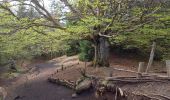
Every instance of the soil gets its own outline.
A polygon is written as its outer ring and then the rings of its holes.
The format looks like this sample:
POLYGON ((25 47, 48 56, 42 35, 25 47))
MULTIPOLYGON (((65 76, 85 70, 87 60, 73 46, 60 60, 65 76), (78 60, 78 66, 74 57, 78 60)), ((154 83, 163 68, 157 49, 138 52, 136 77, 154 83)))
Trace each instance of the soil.
MULTIPOLYGON (((74 91, 64 87, 56 85, 57 84, 52 84, 47 81, 48 77, 51 77, 58 78, 75 81, 81 77, 79 70, 80 69, 84 68, 84 63, 78 61, 78 57, 77 56, 69 57, 64 56, 62 57, 56 58, 52 60, 44 62, 46 61, 35 62, 26 67, 31 70, 28 73, 19 75, 19 76, 13 79, 7 80, 2 79, 0 85, 5 88, 8 93, 6 100, 72 100, 71 96, 74 92, 74 91), (57 72, 61 66, 62 64, 65 70, 61 71, 57 72)), ((115 76, 136 76, 136 74, 127 72, 112 70, 114 68, 120 68, 127 69, 135 71, 137 70, 137 68, 139 60, 136 60, 131 58, 125 57, 127 58, 119 57, 116 55, 112 55, 111 58, 110 63, 111 61, 111 67, 107 68, 102 67, 97 69, 92 67, 90 62, 86 65, 88 65, 87 70, 86 70, 88 74, 96 75, 100 77, 110 76, 109 75, 109 74, 111 70, 113 71, 112 75, 115 76)), ((76 98, 73 99, 75 100, 95 100, 95 98, 94 93, 87 92, 82 94, 76 98)), ((161 68, 161 71, 165 69, 161 67, 160 66, 159 64, 155 66, 159 66, 156 68, 161 68)), ((155 85, 154 89, 155 88, 158 88, 156 87, 160 85, 155 85)), ((170 87, 169 83, 167 86, 169 85, 170 87)), ((169 86, 168 89, 170 89, 169 86)))
MULTIPOLYGON (((20 76, 11 80, 2 80, 5 82, 1 83, 1 86, 5 88, 8 93, 6 100, 70 100, 74 99, 70 96, 74 93, 74 91, 64 87, 55 85, 48 82, 47 79, 50 75, 56 71, 59 66, 57 61, 52 61, 51 59, 51 61, 40 63, 39 64, 35 63, 31 65, 27 66, 29 70, 31 67, 31 69, 28 73, 20 75, 20 76)), ((83 94, 79 97, 78 97, 73 100, 94 100, 94 97, 92 93, 87 93, 83 94)))
MULTIPOLYGON (((92 75, 97 76, 102 78, 105 77, 109 77, 110 75, 110 71, 112 71, 112 76, 114 77, 118 77, 137 76, 137 74, 132 72, 127 72, 123 71, 115 70, 115 68, 129 70, 133 71, 137 71, 138 64, 139 60, 134 60, 127 58, 122 58, 114 57, 111 63, 111 66, 109 67, 102 67, 95 69, 97 68, 92 67, 90 63, 87 63, 86 71, 88 75, 92 75)), ((164 96, 170 98, 170 84, 167 80, 167 82, 150 82, 134 84, 125 84, 118 86, 124 91, 131 93, 135 95, 142 95, 151 97, 155 98, 154 97, 159 95, 164 96)), ((65 70, 59 71, 52 75, 52 78, 57 79, 59 79, 70 80, 75 82, 77 80, 81 77, 80 71, 78 70, 86 68, 85 67, 85 64, 82 62, 77 63, 73 66, 63 66, 67 68, 65 70)), ((162 67, 160 63, 156 62, 150 71, 150 73, 154 73, 154 74, 162 76, 166 76, 166 73, 162 73, 163 69, 164 70, 166 69, 162 67), (159 70, 160 72, 157 71, 159 70)), ((143 100, 141 99, 133 99, 136 100, 143 100)), ((159 99, 162 100, 168 100, 166 99, 159 99)), ((111 94, 112 96, 113 97, 115 95, 111 94)), ((114 98, 110 99, 107 100, 111 100, 114 98)), ((74 62, 73 60, 72 63, 74 62)))

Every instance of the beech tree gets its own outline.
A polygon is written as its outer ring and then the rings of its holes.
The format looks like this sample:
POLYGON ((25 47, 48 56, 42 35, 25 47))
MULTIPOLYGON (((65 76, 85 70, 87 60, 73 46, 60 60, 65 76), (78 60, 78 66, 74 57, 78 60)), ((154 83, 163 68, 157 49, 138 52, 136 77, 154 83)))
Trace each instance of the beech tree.
MULTIPOLYGON (((13 33, 14 33, 21 29, 26 29, 32 27, 41 27, 39 26, 45 27, 63 30, 68 32, 71 33, 78 34, 78 36, 83 38, 85 37, 89 37, 93 42, 95 51, 94 58, 94 65, 107 66, 109 66, 109 44, 110 44, 108 39, 116 37, 117 35, 124 34, 126 33, 135 31, 139 29, 145 25, 148 24, 152 23, 156 21, 158 17, 154 15, 161 10, 164 6, 163 5, 169 0, 73 0, 60 0, 60 3, 63 3, 65 8, 62 9, 68 9, 69 13, 65 14, 65 16, 59 18, 55 17, 45 8, 43 0, 11 0, 7 1, 1 1, 0 6, 2 9, 8 11, 8 13, 15 17, 19 22, 21 20, 11 8, 11 6, 15 6, 17 5, 12 5, 12 2, 19 2, 16 4, 21 5, 25 5, 33 7, 41 16, 43 20, 39 21, 30 19, 26 19, 28 24, 26 28, 21 25, 20 27, 16 27, 6 34, 13 33), (69 24, 67 25, 63 25, 62 26, 61 21, 69 22, 69 24), (28 1, 32 3, 30 3, 26 2, 28 1)), ((40 33, 45 33, 42 31, 40 31, 34 28, 34 30, 40 33)))
POLYGON ((71 27, 75 25, 72 29, 73 32, 80 29, 83 30, 79 32, 85 33, 89 33, 90 36, 93 41, 95 50, 94 65, 98 64, 102 66, 109 66, 109 43, 108 38, 113 38, 117 36, 117 35, 124 34, 126 33, 135 31, 139 29, 145 25, 148 24, 155 22, 157 20, 157 16, 153 16, 155 14, 161 10, 163 6, 166 1, 162 0, 161 1, 157 0, 78 0, 74 3, 76 4, 71 5, 68 0, 61 0, 65 5, 69 7, 72 12, 72 14, 78 16, 78 21, 72 20, 75 22, 74 23, 71 27))

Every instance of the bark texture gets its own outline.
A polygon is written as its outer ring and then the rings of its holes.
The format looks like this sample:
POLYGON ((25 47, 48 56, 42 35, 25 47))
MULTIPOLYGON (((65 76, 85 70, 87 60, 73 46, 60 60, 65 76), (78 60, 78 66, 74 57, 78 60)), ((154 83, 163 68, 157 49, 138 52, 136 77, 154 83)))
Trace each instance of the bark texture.
POLYGON ((103 67, 109 67, 109 42, 107 38, 105 37, 100 37, 99 40, 98 53, 98 64, 103 67))

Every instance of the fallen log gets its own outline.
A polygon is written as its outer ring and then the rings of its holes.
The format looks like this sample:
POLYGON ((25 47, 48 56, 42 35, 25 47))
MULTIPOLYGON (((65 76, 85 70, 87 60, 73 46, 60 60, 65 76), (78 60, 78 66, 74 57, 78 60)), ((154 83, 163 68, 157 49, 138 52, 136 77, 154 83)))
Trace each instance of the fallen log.
POLYGON ((153 100, 170 100, 170 97, 165 96, 160 94, 145 94, 139 93, 141 94, 137 93, 133 93, 133 91, 131 94, 139 96, 143 96, 149 98, 153 100))
POLYGON ((54 84, 65 86, 74 90, 75 88, 75 82, 71 81, 64 80, 60 79, 48 78, 48 81, 52 83, 56 83, 54 84))
POLYGON ((121 78, 117 77, 108 77, 104 79, 107 81, 111 81, 115 83, 119 83, 123 84, 124 83, 139 83, 152 82, 166 82, 170 81, 170 78, 154 77, 156 78, 150 77, 142 78, 128 77, 122 77, 124 78, 120 77, 121 78))
MULTIPOLYGON (((162 77, 165 78, 163 77, 168 78, 168 76, 167 75, 163 75, 152 73, 141 73, 142 75, 142 77, 148 77, 153 76, 162 77)), ((122 69, 118 68, 113 68, 113 70, 121 71, 133 73, 138 74, 138 72, 131 70, 122 69)))

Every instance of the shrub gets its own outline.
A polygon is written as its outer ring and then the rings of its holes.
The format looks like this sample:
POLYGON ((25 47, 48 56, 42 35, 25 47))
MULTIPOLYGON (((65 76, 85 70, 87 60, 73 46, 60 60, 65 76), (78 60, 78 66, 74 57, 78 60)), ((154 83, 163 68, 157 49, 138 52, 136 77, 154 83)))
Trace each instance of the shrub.
POLYGON ((92 46, 92 43, 91 42, 86 40, 82 40, 79 44, 80 44, 80 52, 79 57, 80 61, 91 61, 93 59, 93 55, 94 51, 93 53, 94 50, 92 46))
POLYGON ((69 42, 68 45, 68 49, 66 51, 66 55, 68 56, 72 56, 78 54, 80 52, 79 47, 78 41, 73 40, 69 42))

